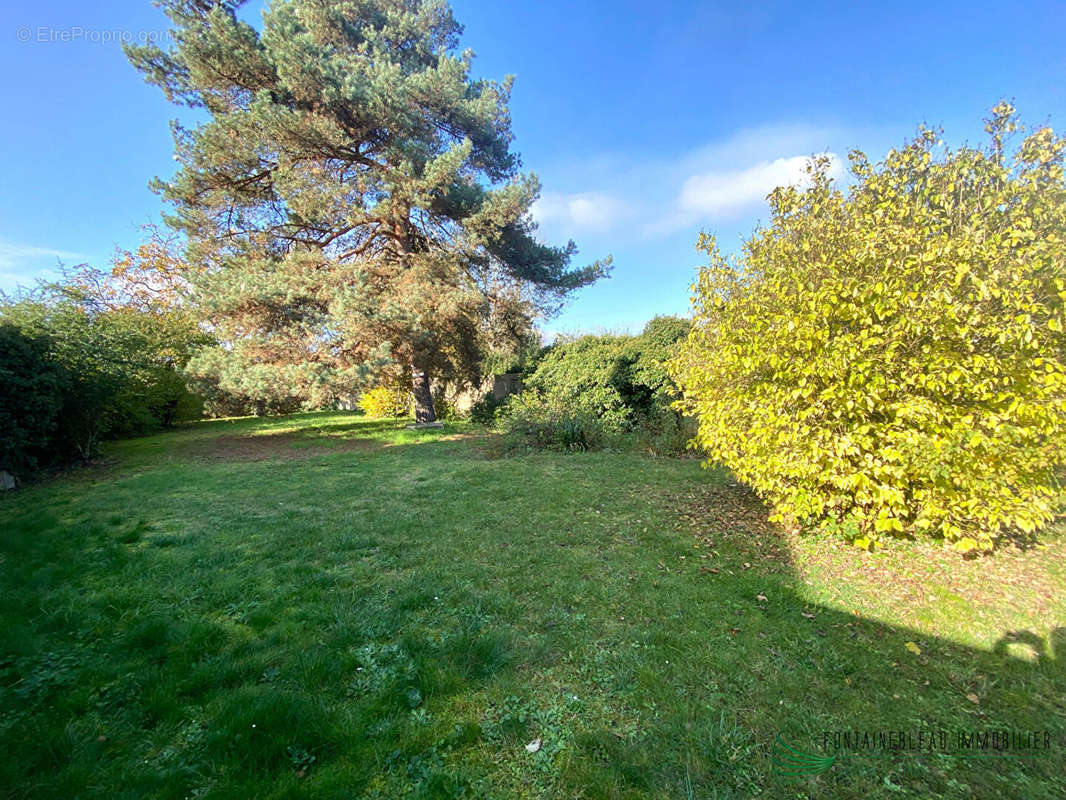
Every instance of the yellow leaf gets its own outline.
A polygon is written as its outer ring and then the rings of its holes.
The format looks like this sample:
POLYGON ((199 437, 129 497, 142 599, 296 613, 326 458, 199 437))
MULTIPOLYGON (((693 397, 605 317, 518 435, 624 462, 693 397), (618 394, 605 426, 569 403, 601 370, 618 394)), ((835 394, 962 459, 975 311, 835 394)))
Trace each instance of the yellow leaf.
POLYGON ((904 645, 906 649, 915 655, 920 655, 922 651, 917 644, 912 641, 908 641, 904 645))

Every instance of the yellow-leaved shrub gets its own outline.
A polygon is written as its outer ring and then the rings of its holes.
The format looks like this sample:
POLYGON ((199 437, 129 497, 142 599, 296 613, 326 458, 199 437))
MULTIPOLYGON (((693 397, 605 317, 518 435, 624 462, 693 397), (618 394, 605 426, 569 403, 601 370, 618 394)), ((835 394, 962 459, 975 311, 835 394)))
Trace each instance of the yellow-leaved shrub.
POLYGON ((1005 102, 992 110, 988 148, 946 150, 937 131, 923 128, 914 140, 874 165, 857 150, 849 155, 853 184, 844 192, 831 181, 829 158, 813 159, 807 186, 778 188, 770 195, 771 223, 755 231, 736 260, 723 257, 711 236, 701 236, 700 246, 710 257, 693 287, 695 325, 670 370, 683 392, 681 409, 698 417, 697 445, 764 496, 780 519, 840 531, 866 547, 889 534, 940 536, 959 550, 990 549, 1009 530, 1032 532, 1053 519, 1062 498, 1055 474, 1066 456, 1066 195, 1063 174, 1065 142, 1046 127, 1026 134, 1005 102))
POLYGON ((406 417, 412 413, 412 398, 409 390, 396 382, 370 389, 363 393, 359 401, 359 406, 368 417, 373 418, 406 417))

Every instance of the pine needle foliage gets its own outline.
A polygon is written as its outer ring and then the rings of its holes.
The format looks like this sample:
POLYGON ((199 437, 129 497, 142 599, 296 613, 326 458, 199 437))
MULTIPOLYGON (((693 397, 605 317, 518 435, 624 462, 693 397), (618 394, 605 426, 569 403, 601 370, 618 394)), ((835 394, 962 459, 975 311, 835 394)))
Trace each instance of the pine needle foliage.
POLYGON ((192 128, 174 123, 176 175, 154 185, 175 210, 167 221, 187 238, 193 292, 222 346, 193 364, 235 393, 298 393, 314 404, 373 382, 380 369, 399 364, 410 374, 420 420, 433 418, 430 380, 476 381, 481 356, 509 334, 528 332, 530 319, 554 311, 570 292, 607 274, 609 260, 571 269, 574 243, 556 247, 540 243, 529 211, 540 190, 536 176, 522 173, 512 143, 508 105, 512 81, 472 78, 472 53, 456 51, 462 29, 443 0, 281 0, 266 7, 260 31, 239 17, 239 1, 160 0, 172 23, 172 46, 127 46, 128 58, 170 101, 196 109, 206 119, 192 128))

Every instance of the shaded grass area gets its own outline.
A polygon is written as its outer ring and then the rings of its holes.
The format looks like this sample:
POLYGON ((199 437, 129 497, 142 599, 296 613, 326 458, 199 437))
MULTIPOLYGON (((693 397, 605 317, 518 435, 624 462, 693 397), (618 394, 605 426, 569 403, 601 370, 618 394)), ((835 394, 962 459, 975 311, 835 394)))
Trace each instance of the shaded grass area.
POLYGON ((405 431, 399 421, 370 421, 352 414, 318 414, 210 423, 115 445, 106 464, 0 499, 0 791, 9 797, 422 798, 1060 797, 1066 795, 1066 647, 1062 531, 1051 531, 1044 551, 945 565, 914 545, 871 557, 815 540, 789 540, 765 522, 765 511, 724 476, 688 460, 656 460, 626 453, 543 454, 494 459, 481 431, 454 423, 441 431, 405 431), (830 770, 797 779, 775 774, 772 747, 779 733, 804 752, 822 754, 825 730, 1048 730, 1053 749, 1024 758, 975 758, 969 753, 839 754, 830 770), (945 569, 956 583, 933 585, 945 569))

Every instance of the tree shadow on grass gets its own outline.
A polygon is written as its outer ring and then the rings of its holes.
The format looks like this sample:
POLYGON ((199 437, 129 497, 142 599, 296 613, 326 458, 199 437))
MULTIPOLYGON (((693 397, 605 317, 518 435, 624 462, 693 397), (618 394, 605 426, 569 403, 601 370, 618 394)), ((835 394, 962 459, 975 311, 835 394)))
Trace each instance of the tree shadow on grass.
POLYGON ((371 438, 348 439, 317 437, 294 433, 281 433, 231 436, 221 436, 184 448, 182 457, 205 462, 280 461, 305 459, 320 455, 349 451, 370 450, 381 447, 383 443, 371 438))
MULTIPOLYGON (((765 510, 723 476, 699 478, 632 457, 584 455, 482 462, 451 444, 422 437, 422 443, 397 444, 358 498, 337 510, 352 482, 343 470, 234 470, 242 488, 252 473, 264 483, 239 496, 254 513, 299 496, 309 513, 260 518, 229 537, 188 536, 167 547, 152 547, 151 525, 93 505, 110 490, 115 503, 152 484, 102 485, 70 507, 24 509, 1 538, 5 583, 2 587, 0 781, 12 796, 293 797, 413 796, 430 797, 945 797, 1062 797, 1066 631, 1059 625, 1046 640, 1029 630, 1007 632, 987 651, 809 601, 786 542, 765 521, 765 510), (1049 731, 1048 756, 957 752, 957 735, 993 731, 1049 731), (838 747, 834 737, 845 732, 945 732, 951 747, 924 753, 838 747), (687 480, 700 502, 664 496, 662 486, 687 480), (796 750, 782 765, 778 737, 796 750), (399 481, 416 469, 425 484, 399 481)), ((365 431, 363 421, 333 428, 365 431)))
MULTIPOLYGON (((447 609, 438 604, 439 575, 400 576, 386 592, 331 593, 318 591, 323 572, 311 569, 297 581, 304 597, 274 596, 292 587, 271 584, 277 575, 248 569, 232 583, 225 578, 228 562, 219 561, 216 578, 190 583, 179 574, 171 576, 176 596, 167 596, 165 585, 100 589, 96 579, 145 559, 135 554, 122 522, 73 526, 49 514, 26 522, 0 551, 33 565, 0 598, 5 620, 33 622, 33 630, 5 630, 0 639, 0 783, 9 797, 262 797, 358 797, 371 783, 395 772, 397 785, 420 787, 423 796, 459 796, 470 787, 461 774, 444 767, 445 758, 483 738, 476 713, 440 722, 424 709, 445 706, 512 671, 516 646, 508 629, 493 626, 483 611, 501 600, 473 587, 447 609), (37 607, 43 598, 67 607, 54 612, 37 607)), ((378 548, 378 539, 337 542, 368 554, 378 548)))
MULTIPOLYGON (((719 486, 702 493, 702 502, 683 511, 704 555, 695 568, 660 564, 660 586, 681 599, 644 607, 632 619, 648 640, 673 656, 648 675, 627 667, 622 654, 607 668, 624 678, 617 688, 634 703, 655 708, 643 738, 620 739, 610 730, 586 729, 578 739, 578 757, 571 762, 568 785, 600 787, 589 796, 794 797, 1001 797, 1056 798, 1066 796, 1066 628, 1054 627, 1046 639, 1029 630, 1005 631, 989 651, 808 601, 783 536, 765 521, 766 509, 740 487, 719 486), (682 617, 699 635, 682 639, 654 633, 663 613, 682 617), (664 764, 664 749, 678 760, 664 764)), ((870 585, 870 591, 892 591, 892 587, 870 585)))
POLYGON ((401 432, 412 420, 402 419, 372 419, 364 417, 355 417, 342 422, 310 426, 305 428, 301 428, 296 432, 308 437, 325 436, 367 436, 389 432, 401 432))
POLYGON ((240 433, 198 437, 182 443, 172 449, 172 457, 211 462, 271 461, 300 460, 317 456, 352 451, 381 449, 389 445, 389 435, 401 435, 405 433, 403 420, 369 420, 359 418, 345 422, 310 427, 253 429, 240 433))

